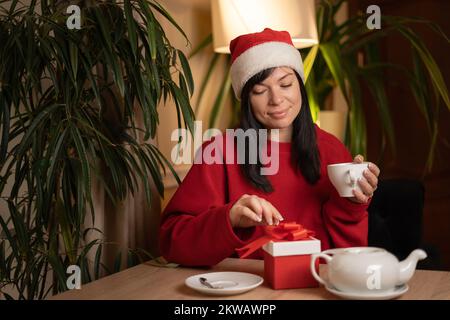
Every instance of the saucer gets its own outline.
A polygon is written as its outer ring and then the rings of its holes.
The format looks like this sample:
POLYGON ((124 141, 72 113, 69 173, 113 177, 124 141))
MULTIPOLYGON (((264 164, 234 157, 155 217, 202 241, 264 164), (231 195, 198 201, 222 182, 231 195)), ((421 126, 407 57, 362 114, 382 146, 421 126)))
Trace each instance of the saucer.
POLYGON ((376 292, 360 293, 344 292, 332 287, 325 286, 326 290, 336 295, 345 299, 360 300, 386 300, 395 298, 407 292, 409 288, 408 285, 405 284, 400 286, 395 287, 393 291, 385 292, 376 292))
POLYGON ((257 287, 263 283, 263 278, 254 274, 239 272, 215 272, 211 273, 200 274, 189 277, 185 280, 185 284, 189 287, 199 292, 211 295, 233 295, 243 293, 257 287), (200 277, 206 278, 213 286, 217 286, 219 288, 210 288, 200 283, 200 277))

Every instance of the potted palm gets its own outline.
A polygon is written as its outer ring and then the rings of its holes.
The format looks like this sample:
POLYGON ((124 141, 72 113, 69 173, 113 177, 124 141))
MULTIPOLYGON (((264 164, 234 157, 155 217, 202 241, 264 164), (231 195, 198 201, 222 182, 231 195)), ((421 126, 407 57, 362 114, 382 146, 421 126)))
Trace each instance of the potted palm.
MULTIPOLYGON (((306 81, 306 86, 314 120, 319 120, 319 112, 327 110, 336 88, 349 108, 346 115, 345 142, 353 154, 366 154, 366 118, 362 106, 361 97, 363 84, 368 84, 377 107, 383 135, 389 146, 395 151, 394 131, 386 91, 386 83, 382 76, 385 69, 394 68, 403 72, 420 109, 425 117, 432 139, 427 167, 431 169, 437 132, 437 111, 432 108, 436 103, 431 103, 424 97, 431 96, 434 91, 449 110, 450 108, 448 91, 438 66, 423 41, 410 27, 414 24, 424 24, 430 27, 448 43, 448 38, 435 23, 418 18, 381 16, 382 29, 368 30, 366 23, 368 16, 363 12, 340 23, 335 22, 337 13, 346 0, 319 0, 316 7, 319 44, 301 51, 304 62, 306 81), (410 57, 413 61, 415 68, 411 71, 383 60, 379 52, 382 38, 396 32, 406 39, 412 47, 410 57), (428 82, 431 86, 420 86, 421 78, 428 82)), ((239 112, 238 102, 231 93, 231 88, 228 74, 226 74, 213 105, 209 122, 211 127, 216 124, 217 116, 227 100, 225 97, 231 96, 234 113, 239 112)), ((214 53, 209 67, 201 85, 197 105, 201 103, 204 91, 211 75, 219 60, 219 53, 214 53)), ((191 56, 207 47, 212 41, 211 34, 192 51, 191 56)), ((238 117, 235 113, 232 118, 235 122, 238 117)), ((224 59, 228 65, 230 60, 224 59)))
MULTIPOLYGON (((430 94, 429 90, 437 92, 446 106, 450 111, 450 102, 447 89, 441 73, 435 61, 421 38, 410 27, 415 24, 426 24, 444 39, 448 44, 448 38, 438 25, 420 18, 399 17, 380 15, 382 29, 369 29, 367 25, 368 15, 361 12, 341 23, 336 23, 335 17, 345 0, 337 1, 321 1, 317 9, 317 22, 319 38, 319 45, 313 47, 307 52, 303 52, 306 56, 306 67, 310 72, 306 85, 313 113, 317 119, 319 111, 327 108, 327 101, 332 93, 334 88, 338 88, 348 106, 348 123, 346 135, 346 142, 352 153, 366 153, 366 118, 361 101, 362 87, 364 83, 369 88, 377 107, 383 138, 395 153, 395 141, 389 103, 386 92, 387 83, 383 73, 390 68, 400 70, 403 74, 419 107, 427 122, 431 137, 436 137, 437 131, 437 113, 432 112, 433 106, 440 104, 427 101, 423 98, 430 94), (399 34, 409 42, 411 49, 410 57, 415 68, 411 71, 399 65, 392 64, 382 59, 380 52, 381 39, 394 33, 399 34), (421 85, 420 81, 429 82, 431 86, 421 85)), ((431 168, 434 153, 435 139, 431 141, 427 168, 431 168)))
MULTIPOLYGON (((0 189, 3 210, 0 215, 0 291, 6 298, 39 299, 66 290, 67 268, 70 264, 81 267, 83 284, 100 275, 102 240, 95 238, 88 241, 86 237, 93 229, 88 227, 95 218, 92 195, 92 181, 96 179, 101 182, 112 202, 118 202, 142 184, 147 201, 152 197, 151 181, 155 184, 159 194, 163 195, 162 168, 171 165, 149 140, 155 136, 158 123, 158 104, 172 98, 177 109, 179 125, 192 128, 193 114, 189 101, 193 88, 191 72, 186 58, 182 52, 171 45, 154 14, 158 13, 172 23, 185 38, 184 32, 158 2, 145 0, 125 0, 119 3, 115 1, 71 1, 80 8, 81 29, 67 28, 67 3, 63 1, 30 1, 28 5, 18 1, 0 1, 0 113, 1 131, 0 158, 0 189), (88 260, 88 254, 95 249, 95 261, 88 260), (6 294, 11 288, 16 295, 6 294)), ((129 255, 129 265, 136 263, 140 255, 129 255)))

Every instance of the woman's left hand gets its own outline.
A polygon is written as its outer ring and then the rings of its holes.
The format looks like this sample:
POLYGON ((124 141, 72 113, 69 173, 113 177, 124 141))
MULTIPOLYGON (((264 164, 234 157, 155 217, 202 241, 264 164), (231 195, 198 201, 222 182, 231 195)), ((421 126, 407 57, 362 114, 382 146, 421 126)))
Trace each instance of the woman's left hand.
MULTIPOLYGON (((364 170, 363 175, 364 179, 359 180, 358 183, 362 191, 357 190, 353 190, 354 197, 348 199, 352 201, 358 203, 367 203, 372 196, 374 192, 377 188, 378 181, 378 177, 380 173, 380 169, 374 164, 370 162, 368 165, 368 170, 364 170)), ((364 157, 361 155, 357 155, 354 159, 354 163, 361 163, 364 161, 364 157)))

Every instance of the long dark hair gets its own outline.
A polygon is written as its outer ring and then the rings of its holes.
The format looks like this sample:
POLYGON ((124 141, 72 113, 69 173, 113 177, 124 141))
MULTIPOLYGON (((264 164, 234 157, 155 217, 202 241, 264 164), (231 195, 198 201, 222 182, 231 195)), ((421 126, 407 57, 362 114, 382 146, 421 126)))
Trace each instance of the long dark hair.
MULTIPOLYGON (((301 110, 293 122, 293 133, 291 145, 291 160, 296 166, 309 184, 314 185, 320 178, 320 157, 316 139, 316 133, 310 110, 305 87, 302 80, 298 74, 294 72, 299 82, 302 101, 301 110)), ((241 119, 240 126, 244 131, 248 129, 264 129, 263 125, 254 116, 250 103, 250 93, 254 85, 262 82, 273 72, 274 68, 270 68, 260 72, 249 79, 243 88, 241 95, 241 119)), ((257 163, 252 165, 248 160, 241 164, 241 170, 248 181, 257 188, 267 193, 272 192, 273 188, 266 176, 260 174, 261 164, 259 156, 257 163)), ((245 148, 245 159, 249 159, 249 148, 245 148)), ((258 155, 260 155, 259 144, 257 142, 258 155)))

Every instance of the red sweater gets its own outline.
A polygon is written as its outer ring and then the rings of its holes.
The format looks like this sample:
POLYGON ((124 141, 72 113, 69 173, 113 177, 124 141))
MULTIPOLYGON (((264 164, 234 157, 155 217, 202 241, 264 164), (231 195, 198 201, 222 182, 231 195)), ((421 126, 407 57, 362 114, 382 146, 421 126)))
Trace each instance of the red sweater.
MULTIPOLYGON (((188 266, 208 266, 216 264, 226 258, 234 255, 236 249, 263 235, 262 226, 247 228, 231 228, 229 210, 243 194, 254 194, 267 200, 277 208, 286 221, 294 221, 315 232, 317 238, 321 240, 322 251, 334 247, 367 246, 368 225, 367 204, 356 204, 345 198, 340 197, 328 178, 326 169, 328 164, 353 161, 351 155, 342 143, 332 135, 316 127, 317 139, 321 160, 321 178, 314 186, 308 184, 299 171, 295 170, 291 162, 291 143, 279 143, 279 172, 275 175, 267 176, 274 189, 273 193, 265 193, 251 186, 241 173, 239 164, 194 164, 165 209, 161 225, 159 239, 161 254, 169 261, 188 266)), ((261 251, 257 251, 248 258, 262 258, 261 251)), ((217 137, 223 139, 224 135, 217 137)))

